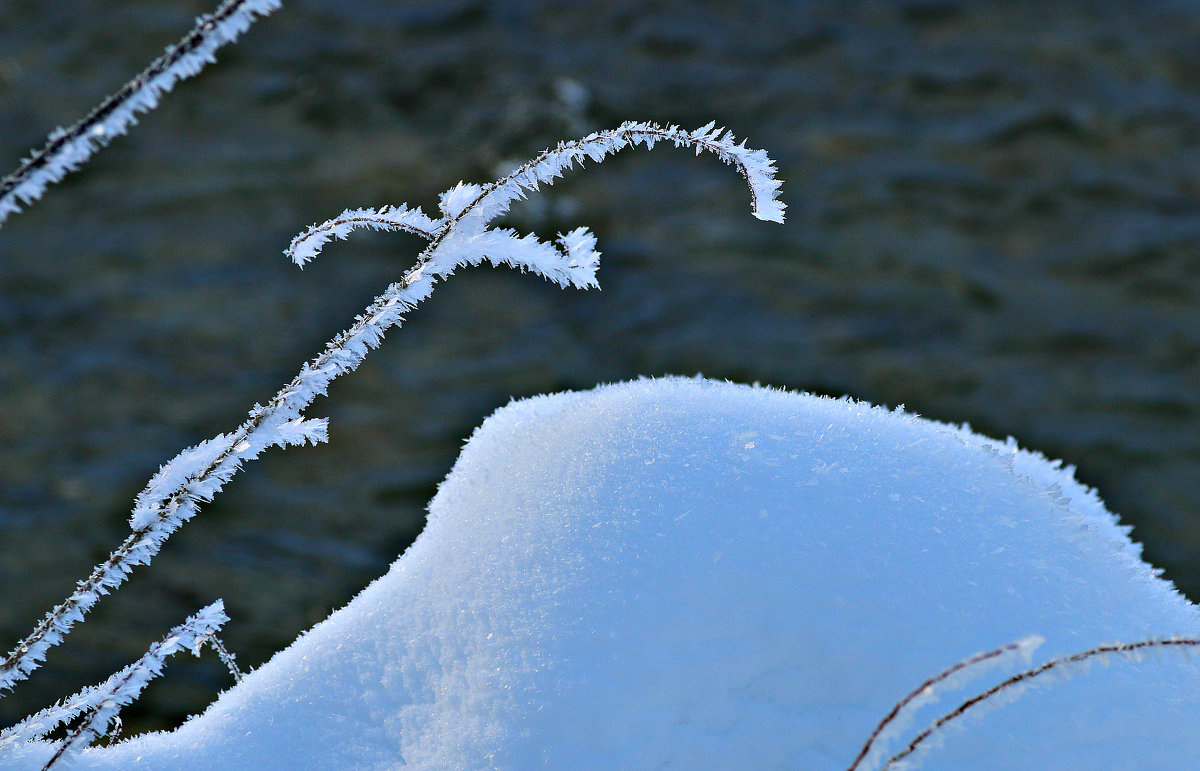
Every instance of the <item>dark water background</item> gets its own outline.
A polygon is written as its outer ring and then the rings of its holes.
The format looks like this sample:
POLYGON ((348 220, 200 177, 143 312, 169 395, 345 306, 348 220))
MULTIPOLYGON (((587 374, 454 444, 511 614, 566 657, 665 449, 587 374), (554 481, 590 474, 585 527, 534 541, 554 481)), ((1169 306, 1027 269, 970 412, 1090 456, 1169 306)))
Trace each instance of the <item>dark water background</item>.
MULTIPOLYGON (((629 119, 725 124, 778 159, 790 210, 786 227, 753 221, 740 178, 717 160, 665 148, 625 154, 574 176, 516 211, 510 224, 547 235, 586 223, 600 236, 603 292, 569 293, 511 272, 477 269, 453 279, 309 414, 331 416, 330 445, 274 452, 249 468, 49 658, 51 662, 0 704, 0 725, 114 671, 200 605, 222 596, 232 617, 224 638, 253 667, 377 577, 421 529, 424 506, 474 426, 510 398, 650 374, 696 374, 860 397, 1005 436, 1075 464, 1145 543, 1147 556, 1195 600, 1200 591, 1200 4, 1137 2, 430 2, 290 0, 90 164, 0 230, 0 646, 4 651, 124 536, 131 500, 158 465, 184 447, 234 426, 410 263, 420 243, 402 235, 360 234, 300 273, 279 254, 296 232, 347 207, 407 202, 427 206, 458 179, 483 181, 554 142, 629 119)), ((198 0, 10 0, 0 4, 0 162, 10 168, 54 126, 72 123, 216 4, 198 0)), ((129 716, 138 727, 164 727, 199 709, 228 683, 219 662, 175 659, 129 716)))

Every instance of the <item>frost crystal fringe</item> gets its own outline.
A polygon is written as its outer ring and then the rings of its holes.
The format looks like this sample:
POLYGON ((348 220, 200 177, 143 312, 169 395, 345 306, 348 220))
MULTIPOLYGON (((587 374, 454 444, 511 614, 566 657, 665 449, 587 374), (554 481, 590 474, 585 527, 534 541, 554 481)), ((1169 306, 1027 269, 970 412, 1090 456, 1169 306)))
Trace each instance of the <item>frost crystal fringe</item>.
POLYGON ((255 405, 248 420, 232 433, 222 434, 185 451, 162 467, 138 497, 130 521, 134 532, 0 663, 0 693, 35 669, 46 653, 103 595, 122 583, 134 565, 148 563, 169 535, 196 513, 200 502, 210 500, 246 461, 270 446, 325 441, 326 421, 302 419, 301 412, 326 390, 333 379, 355 369, 370 350, 379 346, 387 329, 402 323, 404 314, 429 295, 437 281, 452 274, 456 268, 486 260, 534 272, 565 287, 593 288, 599 257, 594 236, 583 227, 560 236, 556 246, 506 229, 487 229, 488 223, 542 183, 551 184, 584 158, 596 160, 639 143, 651 148, 658 139, 711 152, 739 169, 750 185, 754 216, 782 223, 784 205, 778 201, 774 162, 762 151, 735 144, 731 135, 710 125, 692 132, 645 123, 626 123, 615 130, 594 134, 544 152, 503 179, 486 186, 460 184, 440 197, 441 218, 434 220, 406 207, 349 211, 296 237, 285 253, 300 265, 313 258, 330 238, 341 238, 357 227, 403 229, 431 239, 413 267, 368 306, 347 330, 340 333, 265 405, 255 405))
POLYGON ((965 713, 996 697, 1004 697, 1004 701, 989 704, 994 708, 1019 698, 1029 686, 1038 684, 1031 681, 1048 674, 1068 675, 1072 670, 1086 668, 1095 657, 1103 659, 1114 656, 1136 661, 1147 651, 1164 650, 1174 650, 1186 653, 1188 648, 1200 646, 1200 638, 1173 637, 1165 639, 1153 639, 1130 643, 1116 643, 1103 645, 1078 653, 1050 660, 1039 666, 1012 676, 990 689, 964 702, 958 707, 945 715, 915 737, 904 750, 891 757, 883 768, 900 770, 911 767, 907 759, 915 753, 926 748, 929 740, 944 731, 946 725, 963 717, 965 713))
MULTIPOLYGON (((777 199, 781 182, 775 176, 776 166, 764 151, 747 149, 744 142, 737 143, 730 133, 712 123, 690 132, 675 126, 664 127, 651 123, 626 122, 614 130, 592 134, 579 140, 561 143, 555 148, 544 152, 495 183, 485 186, 462 183, 441 195, 439 204, 444 218, 432 220, 419 210, 393 207, 348 210, 338 217, 313 226, 295 238, 285 254, 297 264, 303 266, 316 257, 330 238, 342 239, 355 229, 366 227, 390 230, 403 230, 434 240, 452 223, 458 223, 470 210, 474 217, 489 221, 506 212, 513 201, 523 199, 527 192, 538 190, 541 184, 552 184, 567 170, 588 159, 598 162, 623 149, 641 144, 650 150, 657 141, 668 141, 679 147, 694 147, 697 153, 707 150, 738 169, 750 187, 752 212, 758 219, 782 223, 786 206, 777 199)), ((581 229, 573 232, 581 239, 586 231, 581 229)))
POLYGON ((294 263, 302 267, 317 255, 327 242, 332 239, 344 240, 352 231, 362 228, 408 232, 431 240, 438 225, 419 209, 410 210, 405 205, 397 208, 386 206, 378 210, 370 209, 348 209, 341 215, 318 226, 314 226, 294 239, 288 251, 294 263))
MULTIPOLYGON (((88 687, 0 732, 0 752, 12 745, 20 742, 41 739, 61 725, 67 723, 85 711, 95 708, 110 695, 112 684, 129 670, 128 666, 101 684, 88 687)), ((199 656, 200 648, 205 644, 210 645, 228 668, 236 683, 240 683, 243 675, 236 665, 233 655, 228 651, 215 634, 215 629, 225 622, 215 614, 223 614, 223 603, 219 601, 206 608, 183 625, 198 623, 197 634, 201 633, 207 624, 201 616, 217 621, 213 633, 196 638, 191 646, 195 654, 199 656)), ((114 724, 110 733, 119 733, 120 717, 114 716, 114 724)), ((164 658, 172 653, 159 648, 159 652, 164 658)), ((175 630, 168 634, 168 640, 175 635, 175 630)))
POLYGON ((108 97, 90 113, 68 129, 57 129, 51 133, 45 145, 21 163, 17 169, 0 181, 0 223, 22 206, 40 198, 47 186, 59 181, 68 173, 77 169, 97 151, 136 123, 136 115, 154 109, 162 95, 170 91, 178 81, 195 75, 215 59, 215 50, 233 41, 255 21, 279 8, 282 0, 225 0, 213 14, 200 16, 191 31, 118 91, 108 97))
POLYGON ((1022 659, 1027 667, 1033 651, 1045 640, 1039 636, 1030 636, 1016 642, 965 659, 924 682, 895 705, 876 727, 850 766, 848 771, 875 771, 884 758, 887 743, 907 727, 919 709, 937 700, 942 692, 960 688, 970 680, 998 666, 1005 665, 1015 658, 1022 659))
MULTIPOLYGON (((110 676, 104 683, 85 690, 63 704, 37 714, 10 730, 15 735, 42 735, 82 711, 87 710, 85 717, 59 745, 55 753, 43 767, 44 771, 88 746, 94 739, 106 734, 110 723, 122 707, 135 699, 150 680, 160 674, 166 658, 185 647, 198 656, 201 646, 227 621, 222 602, 218 600, 169 631, 163 640, 152 645, 140 659, 110 676)), ((5 742, 13 740, 6 736, 5 742)))

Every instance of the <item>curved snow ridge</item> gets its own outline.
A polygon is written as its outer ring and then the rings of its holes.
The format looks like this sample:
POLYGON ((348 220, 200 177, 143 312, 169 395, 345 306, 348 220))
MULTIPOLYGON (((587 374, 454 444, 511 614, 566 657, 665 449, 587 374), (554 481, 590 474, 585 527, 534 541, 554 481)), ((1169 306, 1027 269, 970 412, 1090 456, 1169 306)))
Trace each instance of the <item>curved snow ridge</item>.
POLYGON ((1119 517, 1108 510, 1096 490, 1080 482, 1075 476, 1075 467, 1049 458, 1039 452, 1021 448, 1012 436, 1001 442, 973 432, 968 425, 934 423, 955 434, 967 445, 996 453, 1008 467, 1017 481, 1030 486, 1056 503, 1060 511, 1064 526, 1086 533, 1094 548, 1103 548, 1099 544, 1106 544, 1120 554, 1119 559, 1129 565, 1136 575, 1136 579, 1144 583, 1150 592, 1159 593, 1168 590, 1181 602, 1192 607, 1200 620, 1200 611, 1177 590, 1171 582, 1161 578, 1162 570, 1142 561, 1143 545, 1131 539, 1132 527, 1121 523, 1119 517))
MULTIPOLYGON (((515 402, 497 411, 474 434, 430 505, 428 528, 388 573, 178 730, 83 752, 77 768, 641 769, 760 768, 845 769, 881 717, 918 683, 964 658, 1037 633, 1046 639, 1033 663, 1107 642, 1200 633, 1198 611, 1140 561, 1125 529, 1069 471, 1032 453, 952 427, 858 402, 692 379, 645 380, 515 402)), ((1187 766, 1200 750, 1200 674, 1178 656, 1137 663, 1119 662, 1025 697, 964 726, 923 759, 930 769, 1127 768, 1187 766)), ((14 766, 36 768, 44 748, 33 744, 14 766)), ((946 710, 926 707, 902 740, 946 710)), ((1011 673, 1002 671, 980 678, 980 691, 1011 673)))

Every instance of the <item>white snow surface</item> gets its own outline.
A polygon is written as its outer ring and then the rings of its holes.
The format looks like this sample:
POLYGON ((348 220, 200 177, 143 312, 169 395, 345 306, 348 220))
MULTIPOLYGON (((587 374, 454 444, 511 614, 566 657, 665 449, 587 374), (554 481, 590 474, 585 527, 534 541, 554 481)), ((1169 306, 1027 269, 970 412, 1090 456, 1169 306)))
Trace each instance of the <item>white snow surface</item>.
MULTIPOLYGON (((499 410, 476 431, 432 502, 427 529, 382 578, 175 732, 146 735, 79 755, 77 769, 532 769, 846 769, 882 716, 918 683, 965 658, 1035 634, 1045 638, 1032 664, 1108 642, 1200 633, 1198 610, 1141 561, 1125 530, 1071 471, 1006 442, 863 403, 695 379, 646 380, 515 402, 499 410)), ((928 769, 1156 769, 1194 767, 1200 748, 1200 671, 1176 651, 1137 661, 1119 658, 1029 691, 1009 705, 964 720, 918 760, 928 769)), ((898 751, 923 725, 1017 670, 1011 664, 981 675, 920 713, 889 749, 898 751)), ((53 745, 33 743, 4 760, 4 767, 39 769, 53 745)))

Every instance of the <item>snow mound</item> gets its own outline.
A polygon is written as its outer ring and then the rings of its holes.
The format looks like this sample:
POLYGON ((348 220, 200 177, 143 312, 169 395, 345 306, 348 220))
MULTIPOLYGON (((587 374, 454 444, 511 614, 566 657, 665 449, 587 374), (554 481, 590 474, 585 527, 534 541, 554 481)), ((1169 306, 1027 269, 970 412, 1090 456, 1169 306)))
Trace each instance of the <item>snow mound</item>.
MULTIPOLYGON (((1034 634, 1045 638, 1032 663, 1113 641, 1200 633, 1198 611, 1140 559, 1124 528, 1065 468, 1004 442, 863 403, 699 380, 647 380, 515 402, 501 409, 476 431, 432 502, 427 529, 386 575, 179 729, 84 752, 76 768, 644 769, 757 768, 846 769, 882 715, 924 679, 967 657, 1034 634)), ((1166 654, 1140 662, 1117 660, 969 720, 921 759, 929 769, 1156 768, 1189 766, 1200 753, 1200 673, 1181 656, 1166 654)), ((896 750, 923 724, 1014 672, 992 671, 937 708, 926 708, 896 750)), ((29 745, 15 766, 37 768, 49 745, 29 745)))

